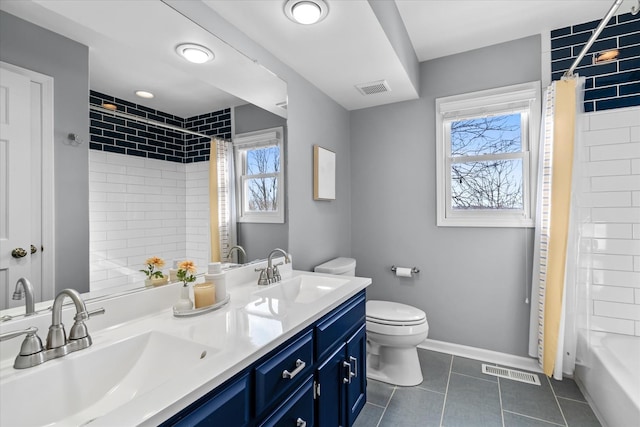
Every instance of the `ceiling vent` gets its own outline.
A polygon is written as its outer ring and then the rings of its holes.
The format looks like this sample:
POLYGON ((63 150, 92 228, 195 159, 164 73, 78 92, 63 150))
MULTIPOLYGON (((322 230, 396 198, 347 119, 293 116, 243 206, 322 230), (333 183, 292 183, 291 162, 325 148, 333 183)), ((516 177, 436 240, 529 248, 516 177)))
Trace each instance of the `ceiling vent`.
POLYGON ((355 85, 355 86, 362 95, 366 96, 386 92, 390 92, 391 90, 388 83, 384 79, 379 81, 373 82, 355 85))

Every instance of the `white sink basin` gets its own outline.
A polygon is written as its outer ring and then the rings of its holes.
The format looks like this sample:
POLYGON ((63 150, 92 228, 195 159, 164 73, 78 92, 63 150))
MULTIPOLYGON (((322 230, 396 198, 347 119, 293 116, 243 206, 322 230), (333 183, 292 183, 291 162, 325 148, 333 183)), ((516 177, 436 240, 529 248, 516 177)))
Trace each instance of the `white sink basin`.
POLYGON ((105 414, 158 386, 170 379, 197 365, 200 360, 213 353, 216 349, 159 332, 149 332, 100 348, 91 347, 69 356, 47 362, 43 365, 18 372, 0 383, 0 426, 37 426, 61 424, 79 426, 105 414))
POLYGON ((312 275, 300 275, 283 281, 278 284, 267 285, 266 289, 257 292, 254 294, 262 297, 278 299, 284 301, 305 304, 313 303, 322 297, 350 281, 350 279, 336 278, 312 275))

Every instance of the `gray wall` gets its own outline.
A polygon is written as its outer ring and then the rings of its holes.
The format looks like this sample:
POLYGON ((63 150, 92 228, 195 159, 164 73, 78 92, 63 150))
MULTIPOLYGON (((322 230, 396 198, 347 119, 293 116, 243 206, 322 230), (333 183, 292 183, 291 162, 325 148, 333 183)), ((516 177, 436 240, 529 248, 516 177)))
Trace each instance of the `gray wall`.
POLYGON ((316 265, 336 256, 348 256, 351 252, 351 201, 350 170, 350 136, 349 113, 310 83, 205 5, 198 2, 185 2, 178 0, 163 0, 249 57, 266 67, 287 82, 288 92, 288 177, 287 181, 288 195, 288 250, 292 253, 294 269, 311 270, 316 265), (335 201, 313 201, 313 147, 315 143, 336 152, 337 161, 337 197, 335 201))
POLYGON ((55 267, 56 291, 69 287, 85 292, 89 290, 89 239, 88 184, 88 136, 89 122, 87 105, 89 89, 88 68, 88 47, 3 12, 0 12, 0 60, 53 77, 54 81, 54 142, 55 194, 55 267), (76 147, 67 143, 68 133, 76 133, 86 142, 76 147))
MULTIPOLYGON (((288 234, 287 215, 285 215, 285 224, 237 223, 238 242, 246 250, 248 260, 266 258, 270 251, 277 247, 288 250, 288 234)), ((287 120, 251 104, 248 104, 234 108, 234 133, 238 134, 282 126, 284 130, 284 142, 285 152, 284 161, 286 166, 287 160, 286 150, 287 144, 287 120)), ((285 199, 286 197, 286 185, 285 187, 285 199)), ((285 174, 287 168, 285 165, 285 174)))
POLYGON ((536 36, 421 63, 421 98, 417 100, 351 112, 352 254, 357 260, 357 274, 374 278, 368 292, 370 299, 383 299, 411 304, 425 311, 430 325, 429 338, 523 356, 527 354, 529 306, 524 303, 526 285, 531 278, 530 264, 533 236, 533 229, 436 227, 435 98, 525 82, 540 80, 540 36, 536 36), (403 266, 418 266, 422 272, 410 279, 398 279, 389 271, 392 264, 403 266))

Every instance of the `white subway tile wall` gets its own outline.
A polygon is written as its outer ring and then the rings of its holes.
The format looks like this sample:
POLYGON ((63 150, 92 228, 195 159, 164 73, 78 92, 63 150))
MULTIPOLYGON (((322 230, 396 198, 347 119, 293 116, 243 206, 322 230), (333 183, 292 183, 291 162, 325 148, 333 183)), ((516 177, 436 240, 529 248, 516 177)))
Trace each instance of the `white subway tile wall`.
POLYGON ((591 221, 584 229, 591 251, 590 260, 593 267, 590 290, 591 306, 590 326, 593 330, 640 336, 640 137, 640 106, 588 113, 584 116, 583 141, 587 148, 586 167, 589 187, 584 199, 591 221))
POLYGON ((193 260, 203 272, 209 252, 208 213, 208 162, 184 164, 121 154, 89 150, 90 190, 90 278, 92 291, 118 287, 133 283, 141 283, 145 277, 139 270, 144 269, 144 260, 153 255, 162 255, 167 264, 165 272, 174 258, 188 258, 193 260))

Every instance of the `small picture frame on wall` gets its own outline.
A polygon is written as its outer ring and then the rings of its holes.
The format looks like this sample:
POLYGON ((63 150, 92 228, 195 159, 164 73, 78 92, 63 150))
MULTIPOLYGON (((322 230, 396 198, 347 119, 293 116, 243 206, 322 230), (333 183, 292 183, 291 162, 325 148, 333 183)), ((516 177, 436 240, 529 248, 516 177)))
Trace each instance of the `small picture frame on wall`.
POLYGON ((314 145, 314 200, 335 200, 336 196, 336 153, 317 145, 314 145))

